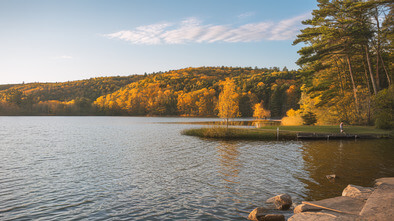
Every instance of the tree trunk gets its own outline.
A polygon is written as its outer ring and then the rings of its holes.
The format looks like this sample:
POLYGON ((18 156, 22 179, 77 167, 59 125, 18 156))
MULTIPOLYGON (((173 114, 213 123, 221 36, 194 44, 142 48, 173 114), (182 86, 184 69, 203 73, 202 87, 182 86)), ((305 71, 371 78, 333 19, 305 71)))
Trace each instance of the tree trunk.
POLYGON ((372 69, 369 56, 368 47, 369 46, 365 45, 365 50, 367 62, 370 74, 372 86, 373 86, 373 90, 375 95, 377 94, 377 90, 375 82, 372 71, 372 69))
POLYGON ((368 90, 369 94, 368 92, 369 95, 371 93, 370 84, 368 78, 369 80, 368 73, 368 72, 366 68, 365 61, 363 61, 364 70, 366 83, 367 85, 368 90))
POLYGON ((370 125, 371 121, 371 92, 370 86, 368 78, 368 73, 366 72, 368 72, 366 68, 365 61, 363 61, 363 63, 365 75, 366 82, 368 90, 368 101, 367 118, 367 125, 370 125))
POLYGON ((387 70, 384 64, 384 62, 382 58, 381 54, 379 54, 381 62, 383 67, 388 81, 388 85, 390 86, 391 84, 391 80, 387 70))
POLYGON ((338 60, 338 58, 335 58, 335 63, 337 68, 338 74, 338 79, 340 82, 340 87, 342 95, 344 95, 344 86, 342 81, 342 77, 340 73, 341 71, 339 67, 338 60))
POLYGON ((378 15, 378 10, 376 7, 376 15, 374 16, 377 24, 377 41, 376 58, 377 56, 376 65, 376 85, 378 92, 380 89, 380 82, 379 71, 379 67, 380 45, 380 27, 378 15))
POLYGON ((357 115, 359 113, 358 106, 357 89, 354 79, 352 69, 351 62, 349 56, 350 55, 346 55, 346 57, 348 64, 349 71, 351 79, 353 90, 354 97, 355 101, 356 111, 357 115))

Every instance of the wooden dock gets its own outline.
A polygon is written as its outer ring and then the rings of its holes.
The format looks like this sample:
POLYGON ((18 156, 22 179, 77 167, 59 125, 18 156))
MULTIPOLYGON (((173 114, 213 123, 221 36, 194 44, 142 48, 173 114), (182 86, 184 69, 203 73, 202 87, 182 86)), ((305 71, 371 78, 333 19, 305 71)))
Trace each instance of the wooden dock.
POLYGON ((353 139, 355 140, 360 139, 372 139, 387 138, 389 137, 381 134, 374 135, 376 134, 332 134, 312 133, 297 133, 297 140, 328 140, 353 139))

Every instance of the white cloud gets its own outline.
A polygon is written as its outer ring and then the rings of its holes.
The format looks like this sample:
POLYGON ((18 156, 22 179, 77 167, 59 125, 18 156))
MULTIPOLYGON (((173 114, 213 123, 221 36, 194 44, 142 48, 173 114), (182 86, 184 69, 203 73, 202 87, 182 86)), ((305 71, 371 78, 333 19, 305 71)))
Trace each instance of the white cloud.
POLYGON ((146 45, 169 44, 203 43, 225 42, 229 42, 233 43, 238 42, 257 42, 265 40, 290 40, 294 38, 301 26, 301 21, 306 19, 309 15, 302 15, 277 22, 262 22, 245 24, 241 26, 235 27, 231 25, 220 25, 204 24, 199 20, 195 18, 190 18, 175 24, 167 23, 161 23, 138 27, 133 30, 126 30, 104 35, 109 38, 127 41, 133 44, 146 45))

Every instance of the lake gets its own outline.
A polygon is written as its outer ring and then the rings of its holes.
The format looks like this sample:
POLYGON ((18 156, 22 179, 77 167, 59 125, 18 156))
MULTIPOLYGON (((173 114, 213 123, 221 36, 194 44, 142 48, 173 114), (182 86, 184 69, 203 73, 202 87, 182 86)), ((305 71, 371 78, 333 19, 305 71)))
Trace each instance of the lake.
MULTIPOLYGON (((0 117, 0 220, 175 220, 244 220, 250 211, 259 206, 263 206, 266 199, 281 193, 289 193, 296 204, 304 200, 316 200, 340 195, 344 187, 348 184, 371 186, 376 178, 394 175, 394 140, 295 141, 279 142, 249 141, 223 141, 203 139, 181 135, 181 130, 201 126, 194 124, 180 124, 176 122, 193 122, 210 121, 214 119, 188 118, 103 117, 0 117), (336 174, 339 178, 334 182, 328 181, 325 176, 329 174, 336 174)), ((289 218, 291 212, 280 212, 289 218)))

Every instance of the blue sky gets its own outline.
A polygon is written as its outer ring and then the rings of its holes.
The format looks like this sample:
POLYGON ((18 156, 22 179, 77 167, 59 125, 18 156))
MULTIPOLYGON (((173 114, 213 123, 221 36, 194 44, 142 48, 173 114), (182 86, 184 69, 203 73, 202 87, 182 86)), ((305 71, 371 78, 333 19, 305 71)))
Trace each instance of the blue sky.
POLYGON ((286 66, 290 69, 297 69, 295 62, 298 58, 297 51, 301 47, 291 45, 299 29, 303 28, 301 21, 309 18, 312 10, 316 8, 316 0, 127 0, 61 0, 0 0, 0 84, 28 82, 58 82, 104 76, 140 74, 178 69, 188 67, 214 66, 253 67, 282 67, 286 66))

